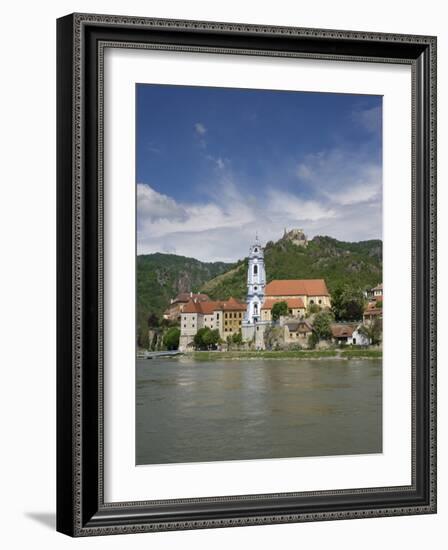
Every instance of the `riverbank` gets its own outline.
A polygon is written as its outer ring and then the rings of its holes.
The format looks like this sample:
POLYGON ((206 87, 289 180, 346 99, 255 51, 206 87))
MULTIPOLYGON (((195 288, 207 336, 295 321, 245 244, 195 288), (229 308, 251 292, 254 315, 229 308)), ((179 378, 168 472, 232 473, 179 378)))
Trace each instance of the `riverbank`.
POLYGON ((304 359, 308 360, 331 359, 382 359, 382 350, 350 349, 347 350, 307 350, 285 351, 228 351, 224 352, 214 351, 198 351, 185 353, 185 356, 199 361, 220 360, 225 359, 229 360, 252 359, 304 359))

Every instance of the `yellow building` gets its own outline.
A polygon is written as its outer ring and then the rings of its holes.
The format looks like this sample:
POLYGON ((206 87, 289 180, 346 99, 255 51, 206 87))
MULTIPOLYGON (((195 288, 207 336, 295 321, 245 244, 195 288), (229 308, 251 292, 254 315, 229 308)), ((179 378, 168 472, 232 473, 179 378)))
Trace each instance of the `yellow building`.
POLYGON ((239 332, 241 328, 241 324, 243 320, 246 309, 246 304, 238 301, 232 297, 228 301, 220 302, 220 309, 215 310, 215 314, 219 314, 217 321, 220 321, 218 328, 220 332, 220 336, 226 341, 227 337, 239 332))
POLYGON ((261 309, 261 321, 272 321, 272 307, 277 303, 282 302, 286 302, 288 307, 288 316, 293 317, 300 318, 304 316, 306 312, 306 309, 303 300, 300 298, 295 298, 277 299, 269 298, 265 300, 261 309))

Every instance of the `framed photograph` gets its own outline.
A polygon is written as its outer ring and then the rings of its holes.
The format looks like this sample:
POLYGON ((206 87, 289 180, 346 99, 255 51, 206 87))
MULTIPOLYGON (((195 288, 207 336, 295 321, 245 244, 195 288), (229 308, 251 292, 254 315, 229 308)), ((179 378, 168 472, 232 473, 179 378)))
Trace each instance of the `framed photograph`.
POLYGON ((72 14, 57 20, 58 120, 58 359, 57 530, 72 536, 80 536, 436 513, 436 37, 84 14, 72 14))

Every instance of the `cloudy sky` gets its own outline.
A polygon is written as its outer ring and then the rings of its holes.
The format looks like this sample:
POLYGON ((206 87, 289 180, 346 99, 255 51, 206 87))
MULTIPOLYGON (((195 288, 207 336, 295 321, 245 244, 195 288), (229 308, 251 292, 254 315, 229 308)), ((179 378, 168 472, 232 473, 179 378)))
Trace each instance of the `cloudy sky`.
POLYGON ((382 237, 382 98, 377 96, 170 86, 141 84, 137 86, 137 144, 136 159, 137 189, 137 254, 157 252, 173 253, 208 261, 233 261, 245 257, 256 233, 263 242, 280 238, 285 228, 303 228, 308 236, 329 235, 342 240, 357 241, 382 237))

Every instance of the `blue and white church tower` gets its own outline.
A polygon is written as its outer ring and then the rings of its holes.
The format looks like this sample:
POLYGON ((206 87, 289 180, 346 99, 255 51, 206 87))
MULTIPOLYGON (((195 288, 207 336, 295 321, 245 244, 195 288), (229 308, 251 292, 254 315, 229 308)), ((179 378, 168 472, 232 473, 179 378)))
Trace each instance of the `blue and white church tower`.
POLYGON ((269 323, 261 320, 261 309, 264 302, 266 281, 266 276, 264 258, 264 251, 256 235, 254 244, 250 248, 248 262, 247 285, 247 295, 246 300, 247 304, 247 308, 244 319, 242 323, 242 334, 243 340, 254 343, 257 349, 264 349, 264 330, 269 323))
POLYGON ((247 310, 245 316, 245 321, 252 324, 259 322, 261 319, 261 310, 264 300, 266 281, 266 277, 264 261, 264 251, 258 239, 257 235, 254 243, 250 248, 249 255, 247 279, 247 310))

